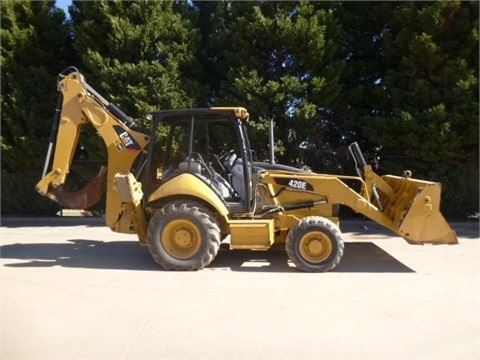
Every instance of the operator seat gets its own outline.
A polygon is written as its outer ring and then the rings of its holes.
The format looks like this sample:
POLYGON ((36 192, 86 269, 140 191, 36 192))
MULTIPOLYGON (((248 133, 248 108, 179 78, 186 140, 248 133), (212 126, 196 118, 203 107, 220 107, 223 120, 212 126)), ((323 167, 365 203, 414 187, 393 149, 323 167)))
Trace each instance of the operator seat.
POLYGON ((208 184, 216 189, 219 194, 225 199, 229 199, 234 197, 235 192, 231 185, 219 174, 213 170, 213 173, 206 170, 202 171, 202 164, 198 162, 194 161, 184 161, 180 162, 177 168, 176 173, 186 173, 186 172, 198 175, 203 180, 208 184))
POLYGON ((201 169, 202 168, 200 163, 193 161, 187 162, 189 161, 183 161, 185 162, 180 162, 177 168, 177 172, 180 173, 188 172, 197 174, 201 175, 202 174, 201 169))

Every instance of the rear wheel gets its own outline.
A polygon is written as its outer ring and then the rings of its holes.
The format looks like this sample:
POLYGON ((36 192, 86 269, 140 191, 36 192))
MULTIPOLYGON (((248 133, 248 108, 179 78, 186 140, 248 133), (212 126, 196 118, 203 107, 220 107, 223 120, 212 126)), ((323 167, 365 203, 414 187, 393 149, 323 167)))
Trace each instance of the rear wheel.
POLYGON ((151 219, 148 228, 148 248, 155 261, 167 270, 199 270, 211 263, 217 254, 220 246, 220 231, 217 220, 204 205, 193 202, 177 202, 166 203, 151 219))
POLYGON ((339 228, 331 220, 317 216, 310 216, 303 219, 289 231, 286 241, 286 251, 290 259, 298 269, 310 272, 323 272, 331 270, 339 263, 343 255, 344 249, 344 243, 339 228))

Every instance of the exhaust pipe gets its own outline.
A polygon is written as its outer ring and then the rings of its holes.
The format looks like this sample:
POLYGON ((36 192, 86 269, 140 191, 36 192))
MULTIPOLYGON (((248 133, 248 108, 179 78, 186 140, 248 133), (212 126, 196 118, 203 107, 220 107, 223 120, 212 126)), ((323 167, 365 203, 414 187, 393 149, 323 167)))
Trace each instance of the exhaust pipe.
POLYGON ((269 138, 270 158, 270 162, 271 164, 275 164, 275 160, 274 135, 274 123, 273 118, 270 118, 269 125, 269 138))

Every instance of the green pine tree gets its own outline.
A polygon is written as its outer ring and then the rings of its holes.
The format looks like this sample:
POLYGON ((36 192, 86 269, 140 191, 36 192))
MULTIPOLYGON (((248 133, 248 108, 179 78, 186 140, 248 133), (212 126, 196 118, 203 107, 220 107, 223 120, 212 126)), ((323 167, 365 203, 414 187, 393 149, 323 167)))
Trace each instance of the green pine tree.
POLYGON ((1 1, 1 106, 2 132, 1 136, 2 202, 2 212, 7 213, 17 212, 34 213, 51 207, 51 203, 38 195, 34 189, 35 183, 39 180, 47 147, 47 142, 55 105, 56 75, 72 57, 68 28, 65 22, 65 13, 55 7, 55 1, 1 1))
POLYGON ((340 92, 339 75, 343 68, 343 62, 338 56, 341 45, 336 41, 340 36, 340 30, 332 12, 325 8, 324 4, 302 2, 240 2, 224 3, 199 7, 204 11, 211 10, 210 15, 204 15, 214 32, 210 36, 211 45, 215 49, 215 53, 207 57, 207 62, 214 71, 215 85, 221 87, 211 95, 214 103, 224 105, 231 104, 244 106, 249 109, 255 130, 253 134, 253 143, 262 159, 268 156, 266 130, 269 119, 273 118, 276 125, 277 155, 281 162, 299 166, 305 164, 305 155, 300 146, 308 142, 312 147, 321 142, 321 128, 331 115, 331 105, 340 92))
POLYGON ((200 90, 194 75, 196 70, 195 56, 198 39, 198 33, 189 20, 182 16, 181 8, 182 4, 176 5, 171 1, 137 1, 133 2, 115 1, 99 1, 91 2, 75 1, 71 11, 76 51, 81 55, 83 70, 87 75, 87 80, 99 89, 124 110, 131 117, 138 118, 141 123, 146 112, 167 108, 193 107, 196 103, 200 90))
POLYGON ((402 4, 393 11, 391 22, 382 37, 384 49, 384 71, 375 83, 383 106, 382 110, 365 116, 365 136, 373 143, 383 146, 383 152, 393 160, 384 162, 386 167, 400 173, 400 166, 411 168, 418 177, 441 181, 444 185, 445 212, 450 213, 478 211, 478 136, 479 132, 478 93, 478 2, 440 2, 426 3, 412 2, 402 4))

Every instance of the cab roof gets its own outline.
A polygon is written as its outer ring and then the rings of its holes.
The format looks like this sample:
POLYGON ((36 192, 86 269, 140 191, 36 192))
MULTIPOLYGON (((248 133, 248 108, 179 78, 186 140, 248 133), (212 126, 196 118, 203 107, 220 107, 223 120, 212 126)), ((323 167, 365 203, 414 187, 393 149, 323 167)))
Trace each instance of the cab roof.
POLYGON ((248 122, 249 118, 249 113, 245 108, 241 107, 213 107, 209 108, 202 108, 180 109, 173 109, 161 110, 154 112, 149 113, 152 117, 154 121, 159 121, 166 117, 174 116, 175 117, 183 116, 202 115, 208 115, 221 114, 230 115, 234 113, 236 117, 243 121, 248 122))

